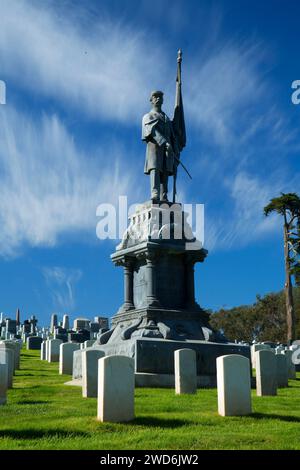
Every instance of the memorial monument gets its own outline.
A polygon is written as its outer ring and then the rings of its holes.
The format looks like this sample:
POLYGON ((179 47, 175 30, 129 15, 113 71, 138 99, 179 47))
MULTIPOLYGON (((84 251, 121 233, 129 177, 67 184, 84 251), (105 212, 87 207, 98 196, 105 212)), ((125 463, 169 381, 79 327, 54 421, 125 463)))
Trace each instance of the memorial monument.
POLYGON ((117 313, 112 319, 112 326, 110 330, 99 335, 95 347, 104 351, 106 355, 122 354, 135 359, 136 384, 143 386, 174 386, 174 350, 186 348, 195 350, 197 358, 198 385, 216 386, 216 358, 222 355, 235 353, 250 357, 249 347, 226 342, 226 338, 211 329, 209 322, 209 315, 196 303, 194 281, 194 267, 196 263, 204 261, 208 253, 194 236, 182 206, 176 199, 176 178, 179 165, 190 175, 180 159, 180 154, 186 143, 186 136, 181 88, 181 66, 182 56, 179 50, 177 62, 176 96, 174 115, 172 120, 162 111, 163 91, 152 91, 150 98, 152 108, 142 119, 142 139, 146 144, 146 158, 144 172, 150 176, 150 200, 138 205, 135 212, 130 217, 130 222, 121 242, 111 256, 114 265, 123 267, 124 277, 124 302, 117 313), (173 175, 173 189, 172 202, 169 202, 169 194, 168 182, 173 175))

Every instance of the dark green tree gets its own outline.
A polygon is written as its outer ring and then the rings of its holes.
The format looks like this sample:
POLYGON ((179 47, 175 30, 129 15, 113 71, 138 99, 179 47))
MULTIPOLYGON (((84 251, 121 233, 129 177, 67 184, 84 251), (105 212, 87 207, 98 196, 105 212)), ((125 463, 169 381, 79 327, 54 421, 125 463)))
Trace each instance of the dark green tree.
POLYGON ((271 199, 270 203, 264 207, 264 214, 267 216, 274 212, 282 216, 284 221, 283 225, 284 239, 285 280, 285 291, 287 323, 287 341, 289 344, 295 339, 296 329, 296 323, 293 296, 293 291, 292 276, 294 276, 296 285, 300 285, 300 197, 295 193, 281 193, 281 196, 271 199))
MULTIPOLYGON (((257 295, 257 301, 252 305, 235 307, 228 310, 222 309, 211 314, 210 319, 210 323, 214 329, 222 332, 230 341, 239 340, 243 340, 251 343, 253 340, 260 341, 271 341, 275 342, 286 343, 287 333, 286 311, 285 304, 285 294, 283 290, 277 293, 269 293, 263 296, 257 295)), ((293 287, 294 308, 296 317, 296 338, 300 339, 300 287, 293 287)))

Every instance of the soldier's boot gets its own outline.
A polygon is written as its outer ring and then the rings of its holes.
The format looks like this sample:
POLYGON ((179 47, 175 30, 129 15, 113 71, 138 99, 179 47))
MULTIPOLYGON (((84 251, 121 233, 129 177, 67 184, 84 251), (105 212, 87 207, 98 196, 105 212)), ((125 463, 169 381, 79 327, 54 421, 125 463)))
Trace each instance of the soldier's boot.
POLYGON ((168 202, 168 176, 166 173, 162 173, 161 176, 160 195, 160 200, 164 202, 168 202))

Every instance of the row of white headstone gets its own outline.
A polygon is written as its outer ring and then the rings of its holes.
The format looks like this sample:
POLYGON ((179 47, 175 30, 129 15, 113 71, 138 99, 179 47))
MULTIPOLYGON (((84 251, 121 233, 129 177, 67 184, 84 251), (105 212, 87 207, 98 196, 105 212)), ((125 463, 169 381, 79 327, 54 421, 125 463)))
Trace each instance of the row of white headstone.
POLYGON ((94 344, 94 340, 88 340, 83 343, 77 343, 69 342, 65 343, 61 340, 57 339, 46 339, 41 344, 41 360, 45 360, 49 362, 61 362, 62 373, 68 374, 72 374, 73 354, 74 350, 83 349, 90 347, 94 344))
MULTIPOLYGON (((15 340, 15 334, 7 331, 6 327, 2 327, 1 330, 0 340, 15 340)), ((50 334, 50 330, 46 328, 42 327, 44 328, 36 328, 35 336, 41 337, 44 340, 48 338, 50 334)), ((16 327, 16 335, 17 335, 22 339, 23 343, 26 343, 27 338, 29 337, 29 333, 24 333, 22 327, 18 327, 17 329, 16 327)))
POLYGON ((5 340, 0 342, 0 405, 4 405, 7 401, 7 390, 13 387, 13 378, 15 374, 15 370, 20 369, 20 353, 22 346, 22 340, 5 340))
MULTIPOLYGON (((98 409, 97 418, 101 421, 128 421, 134 419, 134 359, 122 356, 109 356, 98 358, 101 353, 100 351, 85 351, 83 358, 83 396, 88 396, 88 384, 91 379, 84 368, 91 366, 91 370, 95 370, 94 364, 98 361, 98 377, 94 372, 92 380, 93 384, 92 396, 98 396, 98 409), (90 357, 90 365, 85 358, 90 357)), ((236 354, 217 357, 217 364, 218 413, 222 416, 237 416, 248 415, 252 413, 251 393, 251 365, 248 358, 236 354)), ((277 395, 277 387, 287 386, 289 382, 279 382, 284 372, 287 377, 287 357, 282 354, 275 354, 270 351, 261 350, 256 353, 256 361, 257 367, 256 371, 257 391, 257 396, 277 395)), ((175 365, 175 394, 192 394, 197 392, 197 385, 196 353, 192 350, 184 349, 175 351, 174 359, 175 365)))
MULTIPOLYGON (((217 358, 217 378, 218 400, 218 411, 221 416, 246 415, 251 413, 251 365, 249 359, 243 356, 237 355, 226 355, 217 358)), ((295 366, 292 361, 293 351, 289 350, 281 351, 276 352, 270 348, 258 348, 254 354, 256 370, 256 390, 257 396, 273 396, 277 394, 277 388, 288 387, 288 379, 295 379, 296 375, 295 370, 295 366)), ((197 389, 196 356, 195 351, 184 349, 175 352, 175 387, 176 393, 195 393, 197 389)))
MULTIPOLYGON (((266 350, 271 351, 276 354, 285 353, 290 359, 292 355, 296 350, 300 350, 300 346, 298 345, 293 345, 288 347, 286 346, 280 345, 275 348, 270 348, 272 347, 268 344, 262 343, 256 343, 251 346, 251 357, 252 367, 256 369, 256 358, 255 353, 260 350, 266 350)), ((292 378, 294 377, 290 377, 288 378, 292 378)), ((289 363, 289 358, 288 361, 289 363)))
MULTIPOLYGON (((98 419, 102 421, 125 421, 133 419, 134 413, 134 360, 124 356, 105 356, 101 350, 82 349, 82 397, 98 397, 98 419)), ((251 364, 248 358, 236 354, 217 357, 218 412, 222 416, 246 415, 251 413, 251 364)), ((276 395, 278 387, 288 387, 288 378, 295 378, 295 368, 291 360, 292 351, 281 351, 276 354, 271 348, 259 348, 254 352, 256 369, 256 388, 258 396, 276 395)), ((176 350, 174 356, 175 382, 175 394, 192 394, 197 392, 197 363, 195 350, 187 349, 176 350)), ((72 374, 73 354, 80 346, 75 343, 61 343, 59 347, 59 374, 72 374)), ((48 356, 51 362, 51 340, 50 340, 48 356)), ((91 345, 86 343, 85 348, 91 345)))

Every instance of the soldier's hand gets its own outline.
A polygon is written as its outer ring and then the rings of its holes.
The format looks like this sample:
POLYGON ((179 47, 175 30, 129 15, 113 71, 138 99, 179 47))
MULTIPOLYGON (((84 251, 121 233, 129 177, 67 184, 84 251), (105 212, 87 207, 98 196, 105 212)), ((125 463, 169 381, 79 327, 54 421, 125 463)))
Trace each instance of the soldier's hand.
POLYGON ((173 150, 171 145, 168 143, 166 143, 166 150, 169 155, 172 155, 173 154, 173 150))

